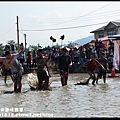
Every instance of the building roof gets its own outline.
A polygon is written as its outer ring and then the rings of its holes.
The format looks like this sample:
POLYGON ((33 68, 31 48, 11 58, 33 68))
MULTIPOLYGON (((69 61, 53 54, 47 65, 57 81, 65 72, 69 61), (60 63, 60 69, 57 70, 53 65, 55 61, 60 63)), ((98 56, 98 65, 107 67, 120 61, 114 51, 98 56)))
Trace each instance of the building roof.
POLYGON ((102 27, 90 32, 91 33, 97 32, 100 31, 104 31, 107 27, 108 25, 112 23, 113 24, 117 27, 119 27, 120 26, 120 22, 110 21, 112 22, 110 22, 105 26, 102 27))
POLYGON ((113 21, 111 22, 117 26, 120 26, 120 22, 118 22, 113 21))

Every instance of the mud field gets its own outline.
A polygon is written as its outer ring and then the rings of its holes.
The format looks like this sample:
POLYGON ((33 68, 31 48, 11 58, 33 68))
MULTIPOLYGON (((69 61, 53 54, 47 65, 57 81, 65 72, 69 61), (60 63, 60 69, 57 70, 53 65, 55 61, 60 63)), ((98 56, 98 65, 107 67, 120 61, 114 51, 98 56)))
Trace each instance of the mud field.
POLYGON ((73 74, 69 74, 68 82, 67 86, 62 87, 59 74, 51 74, 52 76, 50 79, 51 85, 49 86, 53 89, 51 90, 45 90, 40 91, 36 90, 31 90, 27 80, 28 75, 24 75, 22 81, 22 93, 11 93, 13 92, 4 93, 4 91, 12 91, 13 89, 13 85, 12 81, 9 76, 7 79, 7 83, 5 86, 4 81, 4 77, 0 77, 0 117, 27 117, 31 118, 32 117, 37 118, 35 117, 64 118, 92 118, 97 117, 102 118, 104 117, 111 118, 115 117, 120 118, 120 77, 110 78, 107 77, 107 80, 105 84, 104 84, 102 79, 99 80, 99 84, 97 85, 92 85, 92 81, 91 79, 89 85, 73 85, 76 83, 82 81, 87 80, 89 74, 85 73, 71 73, 73 74))

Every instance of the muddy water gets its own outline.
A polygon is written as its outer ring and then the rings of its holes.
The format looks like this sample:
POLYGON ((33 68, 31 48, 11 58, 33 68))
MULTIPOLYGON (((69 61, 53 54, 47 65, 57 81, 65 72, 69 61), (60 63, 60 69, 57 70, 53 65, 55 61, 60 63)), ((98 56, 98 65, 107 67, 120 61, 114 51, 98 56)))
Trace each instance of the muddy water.
POLYGON ((23 75, 22 86, 22 93, 9 93, 3 94, 3 90, 5 90, 9 91, 13 90, 13 84, 10 78, 8 78, 7 83, 7 85, 4 85, 3 77, 0 78, 0 92, 1 90, 0 97, 0 117, 36 117, 53 117, 57 118, 57 117, 61 118, 66 117, 80 118, 103 117, 111 118, 116 117, 120 117, 120 77, 112 78, 108 78, 107 76, 107 80, 106 84, 103 84, 103 80, 101 79, 99 80, 99 84, 94 86, 91 84, 92 80, 91 80, 89 85, 73 85, 76 83, 80 81, 86 80, 88 78, 88 74, 84 73, 79 73, 75 74, 69 74, 68 85, 63 87, 61 85, 59 74, 52 74, 52 77, 50 78, 52 90, 50 91, 47 90, 45 91, 30 90, 30 88, 27 82, 27 75, 23 75))

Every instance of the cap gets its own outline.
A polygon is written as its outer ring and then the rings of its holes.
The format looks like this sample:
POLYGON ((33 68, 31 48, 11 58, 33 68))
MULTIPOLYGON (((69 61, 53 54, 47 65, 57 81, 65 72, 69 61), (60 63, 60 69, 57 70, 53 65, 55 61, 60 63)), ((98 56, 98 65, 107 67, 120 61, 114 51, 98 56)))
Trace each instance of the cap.
POLYGON ((69 51, 69 49, 65 47, 61 48, 62 51, 69 51))

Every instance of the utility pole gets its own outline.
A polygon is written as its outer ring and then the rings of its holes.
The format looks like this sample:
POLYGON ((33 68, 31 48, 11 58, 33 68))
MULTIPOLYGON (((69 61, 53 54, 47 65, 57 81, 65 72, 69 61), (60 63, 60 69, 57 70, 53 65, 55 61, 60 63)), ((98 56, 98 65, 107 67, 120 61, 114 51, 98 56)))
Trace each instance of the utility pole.
POLYGON ((17 37, 18 49, 18 53, 19 51, 19 30, 18 19, 18 15, 17 17, 17 37))
POLYGON ((27 46, 26 39, 26 34, 24 34, 25 40, 25 53, 26 51, 26 44, 27 46))
POLYGON ((62 38, 61 40, 61 48, 62 46, 62 38))
POLYGON ((24 34, 25 40, 25 49, 24 56, 26 60, 26 44, 27 46, 26 39, 26 34, 24 34))

